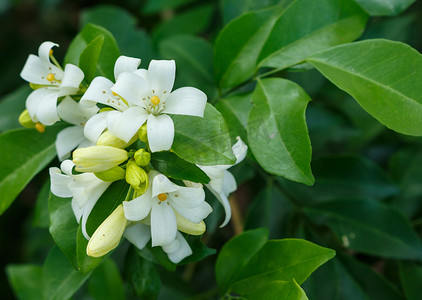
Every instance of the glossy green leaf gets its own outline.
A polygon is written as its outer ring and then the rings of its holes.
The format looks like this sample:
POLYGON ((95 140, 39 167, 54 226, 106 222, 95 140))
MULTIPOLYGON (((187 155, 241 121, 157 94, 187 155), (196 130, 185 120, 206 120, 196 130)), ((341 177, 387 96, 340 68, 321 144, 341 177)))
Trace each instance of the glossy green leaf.
POLYGON ((82 52, 79 59, 79 66, 84 73, 85 79, 89 82, 91 82, 95 76, 98 61, 104 42, 104 35, 100 34, 93 39, 82 52))
POLYGON ((242 275, 242 271, 254 255, 256 253, 264 246, 268 239, 268 230, 264 228, 247 231, 233 238, 224 245, 219 254, 217 259, 215 272, 216 272, 217 283, 219 288, 222 293, 227 292, 232 284, 236 282, 242 275))
POLYGON ((92 274, 89 280, 87 285, 89 293, 92 298, 96 300, 111 299, 125 299, 125 295, 123 283, 119 270, 115 262, 110 259, 106 259, 92 274))
POLYGON ((310 275, 314 271, 320 266, 335 256, 335 251, 330 249, 319 246, 305 240, 295 239, 284 239, 280 240, 270 240, 251 258, 243 269, 235 284, 233 286, 233 290, 240 294, 248 293, 258 288, 264 287, 269 282, 275 280, 290 281, 294 279, 297 283, 302 284, 310 275))
POLYGON ((2 158, 0 162, 0 215, 8 208, 23 189, 37 173, 41 171, 56 156, 55 141, 56 136, 59 131, 65 127, 62 126, 47 127, 45 133, 40 133, 33 129, 19 129, 6 132, 0 135, 0 157, 2 158))
POLYGON ((314 222, 318 224, 324 224, 330 227, 342 242, 344 246, 355 251, 388 258, 407 259, 415 259, 422 260, 422 242, 403 214, 394 207, 371 200, 365 199, 337 199, 332 201, 317 204, 311 207, 303 208, 306 215, 314 222))
POLYGON ((248 120, 248 137, 249 145, 254 155, 259 163, 267 172, 284 177, 288 179, 309 185, 313 185, 314 179, 310 168, 311 154, 311 147, 305 117, 305 110, 310 98, 302 88, 293 82, 279 78, 271 78, 258 81, 257 87, 252 95, 253 106, 250 112, 248 120))
POLYGON ((384 171, 376 164, 372 161, 361 156, 345 155, 331 155, 329 156, 323 156, 313 160, 311 165, 316 181, 312 187, 306 187, 302 185, 282 180, 282 183, 289 195, 305 205, 311 205, 317 202, 323 202, 329 200, 346 197, 364 197, 381 200, 396 195, 400 192, 399 188, 384 171))
POLYGON ((422 77, 422 57, 418 52, 406 44, 385 40, 369 40, 331 48, 316 55, 308 60, 325 76, 341 89, 353 96, 365 110, 387 127, 400 133, 418 136, 422 135, 422 96, 418 91, 422 77))
POLYGON ((238 135, 245 143, 247 140, 247 130, 246 132, 248 116, 252 106, 251 93, 246 93, 248 94, 243 94, 231 96, 224 99, 220 99, 216 105, 217 110, 221 113, 229 126, 230 135, 232 142, 235 142, 238 135))
POLYGON ((201 238, 202 237, 187 235, 185 237, 191 248, 193 253, 189 256, 182 260, 182 261, 178 264, 183 265, 195 262, 199 262, 206 258, 207 257, 216 254, 216 250, 211 248, 208 248, 201 238))
POLYGON ((189 86, 195 87, 206 93, 209 99, 214 99, 217 95, 217 90, 213 78, 213 67, 212 63, 213 51, 211 44, 207 41, 198 37, 189 35, 177 35, 164 39, 159 45, 160 52, 165 59, 175 59, 177 66, 176 65, 177 74, 174 89, 178 87, 189 86))
POLYGON ((420 299, 420 288, 422 280, 422 268, 421 264, 416 263, 412 262, 407 262, 403 261, 399 263, 399 269, 400 281, 407 299, 410 300, 416 300, 420 299))
MULTIPOLYGON (((81 55, 92 41, 93 41, 99 36, 104 36, 104 42, 97 62, 95 76, 104 76, 111 80, 114 79, 114 65, 116 60, 120 54, 116 41, 111 33, 107 30, 99 26, 91 24, 87 24, 77 36, 72 41, 69 47, 64 60, 64 65, 69 63, 80 66, 81 62, 80 59, 81 55)), ((84 58, 81 63, 85 63, 84 58)))
POLYGON ((25 103, 27 98, 32 90, 31 90, 29 86, 25 85, 17 89, 13 92, 3 97, 2 98, 0 104, 0 132, 1 132, 17 128, 22 128, 18 120, 18 119, 23 110, 25 110, 25 103))
POLYGON ((161 11, 179 7, 196 1, 197 0, 148 0, 145 4, 143 8, 143 12, 148 14, 153 13, 157 13, 161 11))
POLYGON ((79 288, 91 274, 83 275, 74 269, 70 264, 62 252, 56 247, 51 249, 42 269, 43 284, 42 284, 44 299, 49 300, 56 300, 69 299, 79 288))
POLYGON ((74 267, 76 270, 78 264, 76 254, 76 236, 78 229, 78 225, 71 206, 71 198, 60 198, 51 193, 48 202, 48 206, 50 218, 50 224, 49 231, 56 244, 65 255, 74 267))
POLYGON ((130 283, 129 288, 131 292, 139 298, 148 300, 156 299, 158 295, 160 290, 161 282, 160 277, 156 268, 155 264, 149 260, 145 259, 138 255, 138 252, 135 247, 132 246, 128 251, 125 258, 124 267, 124 273, 126 281, 130 283))
POLYGON ((201 169, 194 164, 188 162, 180 158, 173 153, 169 152, 157 152, 152 155, 151 163, 154 168, 155 169, 166 176, 174 179, 183 180, 205 184, 209 183, 210 179, 201 169))
POLYGON ((36 204, 34 214, 33 221, 33 225, 38 227, 45 228, 49 228, 50 223, 49 218, 48 202, 50 195, 50 181, 49 179, 44 182, 37 196, 36 204))
POLYGON ((307 296, 300 286, 294 281, 280 281, 276 280, 268 283, 262 287, 247 295, 247 299, 252 300, 267 300, 278 299, 282 296, 284 300, 285 299, 294 300, 308 300, 307 296))
POLYGON ((211 105, 207 103, 203 118, 191 116, 171 115, 175 128, 175 135, 172 150, 181 158, 192 163, 202 165, 215 165, 224 164, 229 165, 235 163, 235 157, 232 151, 228 129, 224 119, 218 111, 211 105))
POLYGON ((402 12, 409 6, 417 0, 355 0, 360 6, 372 16, 393 16, 398 14, 402 12))
POLYGON ((98 257, 91 257, 87 255, 87 246, 89 241, 86 239, 82 232, 81 224, 80 223, 76 235, 76 250, 77 266, 77 270, 82 274, 87 274, 98 267, 102 263, 106 256, 98 257))
POLYGON ((39 287, 42 286, 42 270, 41 266, 35 265, 8 265, 6 269, 8 279, 13 290, 18 300, 38 300, 43 298, 42 289, 39 287))

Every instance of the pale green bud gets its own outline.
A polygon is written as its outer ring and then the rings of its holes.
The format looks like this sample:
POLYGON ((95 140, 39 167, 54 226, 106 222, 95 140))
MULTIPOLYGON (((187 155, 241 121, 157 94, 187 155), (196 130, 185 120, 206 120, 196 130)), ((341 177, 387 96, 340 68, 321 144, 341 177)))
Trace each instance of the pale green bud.
POLYGON ((148 166, 149 163, 151 159, 151 154, 144 149, 139 149, 139 150, 135 152, 134 157, 135 160, 138 165, 143 167, 148 166))
POLYGON ((106 132, 102 133, 97 142, 97 146, 109 146, 122 149, 126 148, 135 142, 138 138, 137 134, 127 143, 111 134, 109 131, 104 131, 106 132))
POLYGON ((106 182, 111 182, 123 179, 125 178, 125 170, 122 168, 118 166, 116 166, 112 168, 105 171, 93 173, 99 179, 106 182))
POLYGON ((31 118, 29 113, 28 110, 25 109, 20 115, 19 118, 19 122, 23 127, 28 128, 34 128, 36 124, 31 118))
POLYGON ((143 190, 148 188, 148 176, 146 172, 143 168, 139 167, 133 159, 129 160, 126 166, 126 173, 125 178, 128 183, 136 190, 143 190))
POLYGON ((93 257, 100 257, 105 255, 112 250, 117 247, 123 234, 126 227, 127 221, 124 215, 123 205, 121 203, 113 212, 97 229, 89 241, 86 251, 87 255, 93 257))
POLYGON ((176 214, 177 229, 182 232, 192 235, 200 235, 204 233, 206 229, 206 226, 203 220, 199 223, 194 223, 187 219, 182 216, 174 210, 175 216, 176 214))
POLYGON ((145 143, 149 142, 148 141, 147 132, 147 123, 144 123, 141 127, 138 132, 138 136, 141 141, 145 143))
POLYGON ((76 149, 73 153, 73 161, 76 165, 75 170, 81 172, 102 172, 117 166, 128 159, 128 154, 125 150, 113 147, 107 146, 91 146, 93 147, 82 148, 76 149))

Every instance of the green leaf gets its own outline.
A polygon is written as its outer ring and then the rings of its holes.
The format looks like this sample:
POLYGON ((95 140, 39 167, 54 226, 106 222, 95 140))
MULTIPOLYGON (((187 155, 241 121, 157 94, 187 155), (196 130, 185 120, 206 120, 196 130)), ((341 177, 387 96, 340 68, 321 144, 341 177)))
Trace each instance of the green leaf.
POLYGON ((148 0, 145 4, 143 8, 143 12, 147 14, 156 13, 160 12, 161 11, 179 7, 193 2, 196 2, 198 0, 148 0))
POLYGON ((276 280, 270 282, 266 284, 262 287, 247 295, 247 299, 252 300, 266 300, 279 299, 282 294, 283 299, 296 300, 308 300, 307 296, 300 286, 294 281, 280 281, 276 280))
MULTIPOLYGON (((104 38, 104 42, 97 62, 95 75, 107 77, 108 79, 113 80, 114 78, 114 64, 120 54, 116 41, 111 33, 105 29, 99 26, 91 24, 87 24, 77 36, 72 41, 69 47, 64 60, 64 64, 70 63, 81 67, 80 57, 89 44, 97 38, 97 37, 102 35, 104 38)), ((81 62, 85 64, 85 57, 81 62)))
POLYGON ((181 158, 192 163, 202 165, 217 165, 221 164, 230 165, 235 163, 235 157, 231 148, 230 138, 227 126, 221 114, 211 105, 207 103, 203 118, 191 116, 185 116, 173 115, 171 116, 174 122, 175 130, 175 135, 172 150, 181 158))
POLYGON ((211 44, 207 41, 198 37, 189 35, 177 35, 164 39, 159 45, 160 52, 165 59, 174 59, 177 64, 177 74, 175 83, 175 87, 188 86, 193 86, 205 92, 209 99, 214 99, 217 95, 217 90, 213 78, 213 67, 212 62, 213 50, 211 44))
POLYGON ((179 264, 181 265, 188 264, 193 262, 197 262, 201 261, 207 257, 216 253, 216 250, 207 247, 200 237, 188 235, 184 235, 191 248, 193 253, 189 256, 182 260, 179 264))
POLYGON ((353 96, 366 111, 387 127, 400 133, 418 136, 422 135, 422 95, 418 91, 422 77, 422 57, 416 50, 405 44, 386 40, 368 40, 332 48, 317 54, 309 60, 320 72, 341 89, 353 96))
POLYGON ((88 290, 91 297, 96 300, 111 299, 125 299, 125 295, 123 283, 119 270, 115 262, 110 259, 106 259, 92 274, 88 282, 88 290))
POLYGON ((67 259, 57 247, 52 247, 42 268, 42 286, 44 299, 49 300, 58 299, 56 300, 68 299, 73 295, 91 274, 83 275, 74 269, 69 263, 67 259))
POLYGON ((251 230, 234 237, 223 246, 218 256, 216 264, 216 273, 217 283, 220 290, 223 293, 227 292, 232 284, 238 280, 238 278, 242 276, 242 271, 254 255, 256 253, 262 248, 267 241, 268 237, 268 230, 264 228, 251 230))
POLYGON ((301 284, 306 280, 314 270, 335 256, 335 251, 327 248, 321 247, 305 240, 295 239, 284 239, 280 240, 270 240, 250 259, 233 286, 234 291, 241 294, 249 293, 256 289, 264 286, 269 282, 275 280, 289 281, 294 280, 301 284))
POLYGON ((15 294, 19 300, 38 300, 43 298, 42 289, 39 288, 42 286, 42 270, 41 266, 35 265, 8 265, 6 269, 7 274, 10 284, 12 287, 15 294))
POLYGON ((422 281, 422 265, 412 262, 407 262, 401 261, 403 262, 399 262, 399 269, 400 281, 404 290, 405 296, 406 294, 406 299, 411 300, 416 300, 420 299, 420 285, 422 281))
POLYGON ((17 89, 13 92, 3 97, 2 98, 0 104, 0 132, 9 130, 17 128, 22 128, 18 120, 19 116, 25 109, 25 102, 31 91, 28 85, 24 85, 17 89))
POLYGON ((337 199, 332 201, 317 204, 311 207, 307 207, 303 209, 307 216, 314 222, 318 224, 324 224, 330 227, 347 248, 360 252, 388 258, 407 259, 415 259, 422 260, 422 242, 404 215, 394 207, 371 200, 367 199, 337 199))
POLYGON ((237 136, 240 136, 243 141, 247 142, 247 122, 249 113, 252 107, 251 98, 251 93, 246 93, 248 94, 243 94, 231 96, 224 99, 220 99, 216 105, 217 110, 221 113, 224 118, 229 126, 230 135, 232 142, 235 142, 237 136))
POLYGON ((161 283, 160 277, 158 272, 154 263, 149 260, 143 258, 139 256, 138 252, 135 247, 131 246, 126 255, 124 265, 124 273, 126 282, 130 283, 129 288, 134 295, 139 298, 148 300, 156 299, 160 291, 161 283))
POLYGON ((251 150, 259 163, 267 172, 284 177, 288 179, 309 185, 313 185, 314 179, 310 168, 311 154, 311 147, 306 124, 305 115, 305 110, 310 98, 301 87, 290 81, 279 78, 271 78, 269 79, 259 80, 257 87, 252 95, 253 106, 250 112, 248 122, 248 139, 251 150))
POLYGON ((44 133, 40 133, 33 129, 19 129, 6 132, 0 135, 0 157, 2 158, 0 162, 0 215, 9 207, 18 195, 34 176, 50 163, 51 160, 56 156, 55 139, 58 132, 64 128, 63 126, 52 126, 47 128, 44 133))
POLYGON ((194 164, 188 162, 180 158, 173 153, 169 152, 157 152, 152 154, 151 165, 158 171, 168 177, 178 180, 186 180, 199 183, 206 184, 210 181, 209 177, 198 167, 194 164))
POLYGON ((377 0, 355 0, 360 6, 372 16, 393 16, 399 14, 405 10, 409 6, 417 0, 381 0, 383 1, 377 0))
POLYGON ((36 204, 35 209, 33 220, 33 226, 44 228, 49 228, 50 223, 49 221, 49 217, 48 202, 50 195, 50 179, 47 179, 42 186, 37 196, 36 204))
POLYGON ((50 220, 50 225, 49 230, 56 244, 60 249, 64 253, 75 269, 77 269, 76 244, 76 236, 78 228, 78 224, 74 215, 71 205, 71 198, 60 198, 51 193, 48 201, 48 205, 50 220))
POLYGON ((83 51, 80 56, 79 62, 79 66, 85 74, 85 79, 89 82, 91 82, 95 76, 98 61, 104 41, 104 35, 100 34, 91 41, 83 51))
POLYGON ((91 257, 87 255, 87 250, 88 241, 85 237, 82 232, 81 224, 80 223, 76 235, 76 250, 77 264, 78 264, 77 268, 79 272, 83 274, 87 274, 96 268, 102 263, 106 256, 98 257, 91 257))

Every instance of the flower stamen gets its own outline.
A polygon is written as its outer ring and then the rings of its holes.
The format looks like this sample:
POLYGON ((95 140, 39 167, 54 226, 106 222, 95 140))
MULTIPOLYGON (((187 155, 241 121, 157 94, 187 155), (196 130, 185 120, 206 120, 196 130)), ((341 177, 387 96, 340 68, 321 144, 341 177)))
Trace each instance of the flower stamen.
POLYGON ((55 80, 55 78, 54 74, 50 73, 46 76, 46 79, 51 82, 55 80))
POLYGON ((153 105, 155 106, 159 104, 160 103, 160 99, 159 97, 154 95, 155 96, 152 96, 150 100, 153 105))
POLYGON ((160 201, 164 201, 167 200, 167 195, 164 193, 159 193, 161 194, 157 194, 159 195, 157 196, 160 201))
POLYGON ((43 133, 45 130, 45 125, 42 124, 38 122, 38 123, 35 124, 35 128, 38 132, 43 133))

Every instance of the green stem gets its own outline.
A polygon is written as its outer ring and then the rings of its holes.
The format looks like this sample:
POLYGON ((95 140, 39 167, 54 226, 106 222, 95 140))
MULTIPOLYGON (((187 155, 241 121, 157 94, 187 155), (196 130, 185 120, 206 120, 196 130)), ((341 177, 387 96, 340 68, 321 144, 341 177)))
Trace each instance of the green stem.
POLYGON ((50 55, 50 58, 54 64, 56 66, 61 70, 63 71, 62 67, 60 65, 56 59, 55 59, 54 55, 50 55))

